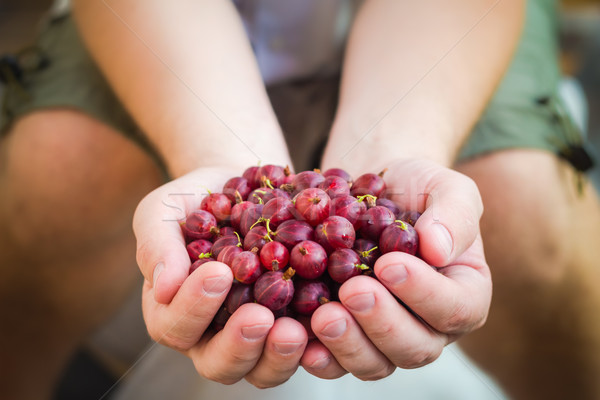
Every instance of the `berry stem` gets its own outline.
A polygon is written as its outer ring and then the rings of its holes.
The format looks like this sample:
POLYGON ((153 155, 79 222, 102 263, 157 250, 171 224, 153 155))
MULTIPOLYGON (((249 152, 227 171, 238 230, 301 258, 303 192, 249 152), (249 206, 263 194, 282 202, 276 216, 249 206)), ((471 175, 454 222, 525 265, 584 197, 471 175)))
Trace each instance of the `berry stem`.
POLYGON ((239 235, 235 230, 234 233, 238 240, 238 242, 236 246, 238 247, 242 247, 242 243, 241 239, 239 235))
POLYGON ((200 253, 198 257, 199 259, 203 259, 212 257, 212 253, 208 252, 209 253, 200 253))
POLYGON ((399 224, 399 226, 402 230, 406 231, 407 229, 406 223, 404 221, 400 220, 395 220, 394 222, 399 224))
POLYGON ((292 278, 294 276, 295 272, 295 270, 294 269, 290 267, 284 272, 283 277, 284 280, 288 280, 292 278))

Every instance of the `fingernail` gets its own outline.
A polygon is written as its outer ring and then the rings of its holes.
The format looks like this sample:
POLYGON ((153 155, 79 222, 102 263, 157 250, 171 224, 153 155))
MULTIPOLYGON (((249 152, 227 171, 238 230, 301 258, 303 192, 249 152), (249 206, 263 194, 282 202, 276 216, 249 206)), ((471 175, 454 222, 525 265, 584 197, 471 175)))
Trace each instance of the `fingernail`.
POLYGON ((207 278, 203 281, 203 289, 206 294, 211 295, 220 295, 229 289, 230 285, 229 280, 222 276, 207 278))
POLYGON ((312 369, 323 369, 328 366, 331 360, 331 358, 329 357, 324 357, 315 361, 311 364, 308 367, 312 369))
POLYGON ((386 267, 380 272, 379 277, 382 280, 386 283, 393 285, 401 283, 407 279, 408 274, 405 266, 401 264, 395 265, 390 265, 386 267))
POLYGON ((290 355, 296 352, 302 345, 302 343, 274 343, 274 350, 283 355, 290 355))
POLYGON ((349 298, 343 302, 346 307, 353 311, 363 312, 372 309, 375 303, 375 296, 371 293, 364 293, 360 294, 354 295, 349 298))
POLYGON ((164 263, 161 262, 157 264, 153 272, 153 288, 156 288, 156 286, 160 273, 164 270, 165 266, 164 263))
POLYGON ((433 224, 433 229, 440 247, 444 251, 446 258, 449 258, 452 252, 453 248, 453 242, 452 237, 449 232, 445 226, 439 223, 433 224))
POLYGON ((245 339, 252 340, 256 340, 264 338, 268 333, 271 327, 271 324, 260 324, 255 326, 244 327, 241 329, 242 335, 245 339))
POLYGON ((347 323, 345 319, 341 319, 337 320, 328 324, 321 330, 321 334, 326 337, 333 339, 338 337, 342 335, 345 331, 347 327, 347 323))

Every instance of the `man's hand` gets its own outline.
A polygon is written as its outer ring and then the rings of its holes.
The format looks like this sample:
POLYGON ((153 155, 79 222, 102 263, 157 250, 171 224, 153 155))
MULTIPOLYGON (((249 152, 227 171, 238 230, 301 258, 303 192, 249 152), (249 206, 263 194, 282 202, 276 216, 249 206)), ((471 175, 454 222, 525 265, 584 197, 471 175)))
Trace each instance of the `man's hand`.
POLYGON ((399 252, 385 254, 376 262, 375 271, 378 280, 363 276, 353 277, 342 286, 339 293, 340 303, 333 302, 319 307, 312 318, 312 327, 319 340, 309 344, 301 362, 304 368, 314 375, 324 378, 336 378, 349 372, 362 379, 370 380, 382 378, 392 373, 396 367, 415 368, 434 361, 440 354, 443 347, 461 335, 480 327, 485 322, 490 304, 492 289, 490 272, 485 260, 479 229, 479 220, 483 210, 481 200, 475 184, 467 177, 429 161, 417 160, 403 160, 391 165, 386 175, 386 182, 393 199, 403 208, 423 212, 415 227, 420 237, 420 258, 399 252))
POLYGON ((192 359, 200 375, 218 382, 230 384, 244 378, 258 387, 271 387, 285 382, 296 370, 307 343, 306 331, 299 322, 289 318, 274 319, 270 310, 257 304, 245 304, 233 314, 223 330, 215 334, 209 327, 210 323, 222 304, 231 286, 233 278, 229 266, 219 262, 207 262, 189 275, 190 262, 180 224, 190 212, 199 208, 203 192, 220 190, 224 182, 235 173, 220 169, 200 169, 183 176, 159 188, 147 196, 139 205, 134 218, 134 229, 138 244, 137 253, 138 263, 145 279, 143 291, 143 313, 149 333, 155 341, 182 352, 192 359))

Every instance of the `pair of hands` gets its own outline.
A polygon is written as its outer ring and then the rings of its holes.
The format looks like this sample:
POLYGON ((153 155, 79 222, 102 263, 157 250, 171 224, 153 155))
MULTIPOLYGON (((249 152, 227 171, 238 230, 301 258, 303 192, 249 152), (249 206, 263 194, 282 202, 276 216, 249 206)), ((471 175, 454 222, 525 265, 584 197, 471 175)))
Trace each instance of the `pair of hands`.
POLYGON ((242 172, 216 168, 196 170, 153 191, 139 204, 134 220, 138 263, 145 278, 143 293, 143 312, 149 333, 154 340, 182 352, 192 359, 199 374, 210 380, 230 384, 243 378, 258 387, 272 387, 287 381, 300 365, 310 373, 320 378, 335 379, 349 372, 363 380, 382 379, 398 368, 414 368, 430 363, 440 355, 445 345, 482 325, 487 317, 492 293, 490 272, 485 260, 479 229, 479 220, 483 211, 478 190, 470 178, 426 160, 401 160, 390 166, 386 176, 386 182, 396 202, 407 209, 416 209, 424 212, 415 227, 419 234, 422 259, 403 253, 387 253, 378 260, 373 270, 380 281, 364 276, 353 277, 342 286, 339 293, 340 303, 332 302, 319 307, 312 317, 311 326, 318 339, 309 343, 303 325, 290 318, 275 319, 269 309, 257 304, 246 304, 234 313, 223 330, 215 334, 206 330, 226 296, 233 280, 230 267, 218 262, 205 263, 188 277, 190 263, 179 222, 199 206, 206 189, 218 192, 227 179, 242 172), (396 296, 412 310, 412 314, 396 300, 396 296))

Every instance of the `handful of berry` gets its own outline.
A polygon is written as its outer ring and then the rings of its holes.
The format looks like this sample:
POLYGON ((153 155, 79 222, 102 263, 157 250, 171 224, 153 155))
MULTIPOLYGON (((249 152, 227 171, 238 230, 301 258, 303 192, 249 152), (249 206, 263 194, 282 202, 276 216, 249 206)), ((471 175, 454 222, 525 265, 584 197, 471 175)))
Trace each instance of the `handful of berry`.
POLYGON ((192 263, 190 273, 208 261, 220 261, 231 267, 235 281, 222 307, 213 320, 213 327, 221 329, 231 314, 244 303, 256 302, 271 309, 276 317, 283 316, 301 317, 311 315, 321 304, 336 299, 339 286, 351 277, 362 274, 373 276, 372 269, 380 254, 398 250, 414 255, 418 252, 418 236, 413 226, 420 215, 417 211, 402 211, 394 202, 384 197, 387 186, 382 177, 385 171, 379 174, 366 173, 353 181, 348 173, 340 169, 330 169, 322 173, 317 170, 292 174, 287 167, 265 165, 249 167, 241 177, 233 177, 225 183, 221 193, 211 193, 203 199, 200 209, 190 214, 182 225, 192 263))

